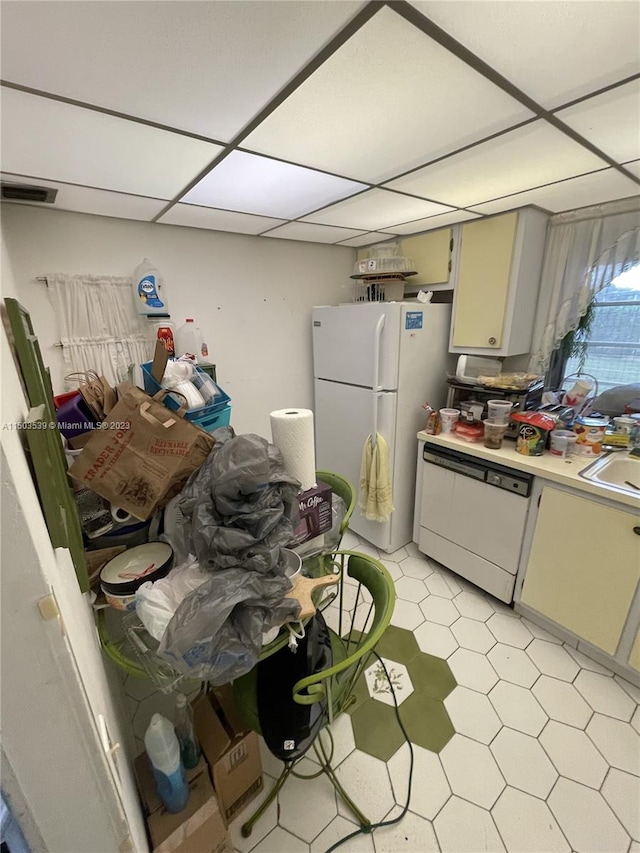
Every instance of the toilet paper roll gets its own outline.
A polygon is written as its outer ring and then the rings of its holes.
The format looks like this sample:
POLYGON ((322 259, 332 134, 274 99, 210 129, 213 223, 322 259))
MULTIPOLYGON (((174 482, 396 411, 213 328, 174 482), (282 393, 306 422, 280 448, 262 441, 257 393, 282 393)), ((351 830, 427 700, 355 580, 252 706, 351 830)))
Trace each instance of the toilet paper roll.
POLYGON ((285 468, 287 472, 301 482, 301 492, 316 486, 315 461, 314 428, 313 414, 311 410, 290 408, 278 410, 270 413, 272 437, 272 442, 281 452, 284 458, 285 468))

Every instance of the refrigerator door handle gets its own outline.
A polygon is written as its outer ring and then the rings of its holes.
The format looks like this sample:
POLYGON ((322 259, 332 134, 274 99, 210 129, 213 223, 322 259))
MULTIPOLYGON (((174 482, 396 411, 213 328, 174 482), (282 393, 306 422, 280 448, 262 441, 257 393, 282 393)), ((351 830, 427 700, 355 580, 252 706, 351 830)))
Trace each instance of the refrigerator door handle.
POLYGON ((373 357, 374 361, 373 388, 374 391, 378 391, 382 390, 379 380, 380 368, 380 356, 382 332, 385 322, 385 316, 384 314, 379 317, 376 326, 374 340, 374 348, 373 357))
POLYGON ((378 426, 378 418, 379 400, 383 393, 380 392, 374 392, 372 396, 373 400, 373 427, 371 436, 372 442, 372 448, 375 448, 377 442, 378 426))

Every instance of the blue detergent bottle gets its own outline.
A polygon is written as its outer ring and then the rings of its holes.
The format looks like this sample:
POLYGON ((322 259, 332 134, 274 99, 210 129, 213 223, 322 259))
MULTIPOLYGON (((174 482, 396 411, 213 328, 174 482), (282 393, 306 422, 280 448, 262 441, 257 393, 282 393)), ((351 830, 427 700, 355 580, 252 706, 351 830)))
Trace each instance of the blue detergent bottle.
POLYGON ((133 292, 134 300, 138 313, 147 316, 156 316, 169 317, 166 295, 163 293, 164 288, 162 276, 148 258, 144 258, 135 270, 133 278, 133 292))
POLYGON ((188 801, 189 791, 180 755, 180 746, 172 722, 162 715, 157 713, 153 715, 145 734, 145 748, 151 763, 158 793, 167 811, 175 813, 184 809, 188 801))

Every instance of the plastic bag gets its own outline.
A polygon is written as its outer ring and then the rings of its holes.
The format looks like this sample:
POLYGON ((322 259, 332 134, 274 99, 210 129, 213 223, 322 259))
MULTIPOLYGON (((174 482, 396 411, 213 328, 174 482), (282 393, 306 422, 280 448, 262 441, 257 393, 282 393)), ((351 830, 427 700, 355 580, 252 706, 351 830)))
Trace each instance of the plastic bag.
POLYGON ((178 520, 174 528, 182 559, 186 548, 195 555, 201 566, 210 570, 220 570, 240 566, 249 571, 283 573, 285 567, 280 561, 280 549, 289 543, 299 519, 297 494, 301 484, 285 471, 282 455, 276 447, 260 436, 252 434, 235 436, 230 429, 221 429, 214 432, 216 444, 201 468, 189 480, 178 503, 178 520))
POLYGON ((138 616, 151 636, 159 642, 162 638, 171 619, 182 601, 192 592, 208 579, 209 573, 202 570, 195 558, 192 558, 182 566, 175 568, 165 577, 155 582, 145 582, 136 592, 135 606, 138 616))
POLYGON ((215 572, 180 603, 163 636, 158 653, 176 669, 190 678, 210 681, 214 686, 227 683, 250 671, 257 662, 261 647, 263 632, 275 626, 298 618, 300 607, 298 600, 284 597, 291 587, 287 578, 246 570, 240 566, 215 572))

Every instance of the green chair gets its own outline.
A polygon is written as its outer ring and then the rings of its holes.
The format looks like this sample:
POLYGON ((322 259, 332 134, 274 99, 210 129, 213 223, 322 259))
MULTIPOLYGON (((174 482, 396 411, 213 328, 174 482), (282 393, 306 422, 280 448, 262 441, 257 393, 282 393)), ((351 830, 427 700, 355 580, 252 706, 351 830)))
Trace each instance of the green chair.
MULTIPOLYGON (((340 584, 323 590, 326 596, 316 607, 321 610, 330 631, 333 660, 331 668, 299 680, 293 687, 292 701, 306 706, 327 699, 329 723, 356 700, 354 689, 372 655, 374 649, 389 623, 394 609, 395 593, 393 580, 383 564, 369 556, 352 551, 337 551, 325 562, 325 566, 340 574, 340 584)), ((330 745, 328 750, 319 734, 312 746, 321 769, 310 777, 295 772, 297 761, 287 762, 280 776, 264 802, 241 828, 243 837, 249 836, 255 823, 269 806, 291 774, 299 778, 314 778, 322 773, 328 777, 337 792, 364 828, 371 827, 370 822, 343 788, 331 765, 333 746, 330 730, 327 730, 330 745)), ((257 704, 257 666, 252 671, 234 682, 234 691, 238 709, 247 725, 261 735, 257 704)))
POLYGON ((340 527, 340 533, 341 537, 347 529, 356 504, 356 493, 352 484, 346 478, 336 473, 317 469, 316 474, 317 479, 325 483, 331 487, 332 491, 342 499, 346 508, 346 512, 340 527))

